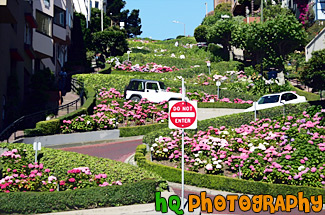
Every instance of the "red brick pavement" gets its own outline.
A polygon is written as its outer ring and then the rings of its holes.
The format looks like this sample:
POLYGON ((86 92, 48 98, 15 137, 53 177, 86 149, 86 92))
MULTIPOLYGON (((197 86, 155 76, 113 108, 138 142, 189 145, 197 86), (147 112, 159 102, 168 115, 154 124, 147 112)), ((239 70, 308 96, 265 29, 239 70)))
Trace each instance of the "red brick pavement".
POLYGON ((120 142, 113 142, 100 144, 90 145, 81 146, 65 148, 61 148, 61 150, 77 152, 79 153, 86 154, 93 156, 101 157, 123 162, 131 155, 136 152, 135 151, 137 146, 141 144, 142 144, 142 139, 137 139, 139 140, 132 140, 120 142))

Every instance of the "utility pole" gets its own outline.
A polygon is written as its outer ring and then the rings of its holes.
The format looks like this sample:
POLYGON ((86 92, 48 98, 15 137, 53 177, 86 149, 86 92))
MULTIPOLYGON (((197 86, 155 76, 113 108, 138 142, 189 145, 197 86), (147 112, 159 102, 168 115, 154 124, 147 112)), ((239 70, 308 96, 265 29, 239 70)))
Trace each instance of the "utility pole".
POLYGON ((104 5, 103 1, 105 0, 101 0, 101 31, 103 31, 103 15, 104 5))
POLYGON ((205 2, 206 10, 206 18, 207 16, 207 12, 208 14, 207 9, 207 2, 205 2))
POLYGON ((261 0, 261 23, 263 23, 263 4, 264 0, 261 0))

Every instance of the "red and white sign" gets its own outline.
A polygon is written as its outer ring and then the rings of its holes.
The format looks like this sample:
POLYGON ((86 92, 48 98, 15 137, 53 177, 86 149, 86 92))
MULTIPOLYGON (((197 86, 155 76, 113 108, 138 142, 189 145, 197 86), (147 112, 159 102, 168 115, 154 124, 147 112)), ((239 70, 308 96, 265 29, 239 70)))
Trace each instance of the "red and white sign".
POLYGON ((169 104, 169 128, 172 129, 196 129, 197 127, 197 102, 195 101, 185 102, 187 101, 170 101, 169 104))

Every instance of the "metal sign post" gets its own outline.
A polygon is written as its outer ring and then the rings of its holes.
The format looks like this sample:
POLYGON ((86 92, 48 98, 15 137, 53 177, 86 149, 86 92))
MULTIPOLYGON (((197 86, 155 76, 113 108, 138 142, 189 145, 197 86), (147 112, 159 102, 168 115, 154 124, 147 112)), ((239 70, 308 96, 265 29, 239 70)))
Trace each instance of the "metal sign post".
POLYGON ((34 142, 33 144, 33 148, 35 151, 35 163, 37 163, 37 155, 39 150, 41 150, 41 142, 34 142))
POLYGON ((217 88, 217 92, 218 100, 220 99, 219 94, 219 87, 221 86, 221 82, 219 81, 217 81, 216 84, 217 88))
POLYGON ((257 116, 256 112, 257 114, 256 106, 256 102, 254 102, 254 121, 256 121, 256 114, 257 116))
POLYGON ((209 76, 211 74, 211 70, 210 69, 211 65, 210 61, 207 61, 207 66, 209 70, 209 76))
POLYGON ((184 146, 184 129, 196 129, 197 127, 197 102, 193 101, 186 101, 185 98, 186 92, 184 84, 184 79, 182 79, 182 101, 170 101, 169 104, 169 128, 172 129, 181 129, 182 133, 182 157, 181 161, 182 171, 182 179, 181 202, 183 211, 185 209, 184 194, 184 157, 185 153, 184 146))
MULTIPOLYGON (((181 159, 182 165, 182 189, 181 193, 182 191, 181 202, 182 207, 183 211, 185 209, 184 194, 184 128, 182 128, 182 161, 181 159)), ((182 100, 184 103, 185 99, 185 93, 184 78, 182 78, 182 100)))

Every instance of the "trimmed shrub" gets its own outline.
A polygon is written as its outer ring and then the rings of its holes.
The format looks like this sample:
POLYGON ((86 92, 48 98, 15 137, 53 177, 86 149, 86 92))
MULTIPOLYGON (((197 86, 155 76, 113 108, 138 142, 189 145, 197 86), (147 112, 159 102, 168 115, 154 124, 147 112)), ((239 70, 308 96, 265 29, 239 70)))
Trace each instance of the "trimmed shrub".
POLYGON ((0 193, 0 214, 9 214, 18 213, 23 214, 46 213, 68 210, 83 209, 102 207, 149 203, 154 201, 156 188, 159 182, 152 180, 145 180, 130 184, 125 184, 121 186, 113 186, 90 188, 58 192, 25 192, 0 193))
POLYGON ((163 129, 168 127, 167 123, 158 123, 160 124, 142 125, 140 126, 124 127, 119 128, 120 132, 120 137, 124 137, 135 136, 144 135, 151 132, 158 130, 163 129))
MULTIPOLYGON (((240 193, 256 195, 264 194, 268 194, 274 197, 278 195, 287 195, 289 194, 297 196, 297 192, 304 192, 304 197, 310 198, 310 196, 314 196, 319 195, 325 196, 325 190, 320 188, 316 188, 304 186, 285 185, 279 184, 270 184, 262 182, 258 182, 215 175, 202 174, 188 171, 184 171, 184 183, 190 185, 212 189, 240 193)), ((137 162, 138 166, 145 169, 155 173, 159 175, 168 181, 172 182, 181 183, 181 169, 179 169, 162 165, 151 162, 145 159, 144 155, 143 153, 141 157, 138 153, 137 162)), ((323 203, 325 203, 325 199, 323 199, 323 203)))
POLYGON ((309 101, 315 101, 320 100, 320 96, 316 94, 310 92, 306 92, 306 91, 300 89, 293 86, 291 87, 292 89, 292 91, 296 91, 297 94, 301 96, 305 96, 308 102, 309 101))

